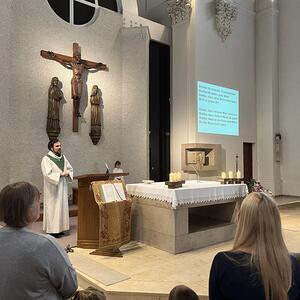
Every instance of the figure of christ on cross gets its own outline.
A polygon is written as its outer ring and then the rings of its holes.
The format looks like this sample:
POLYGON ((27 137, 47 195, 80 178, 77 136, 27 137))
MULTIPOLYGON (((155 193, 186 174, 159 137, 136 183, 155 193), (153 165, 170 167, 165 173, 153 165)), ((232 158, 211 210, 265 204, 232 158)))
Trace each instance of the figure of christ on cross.
POLYGON ((81 78, 84 71, 92 69, 95 71, 101 70, 104 71, 109 71, 108 67, 100 62, 98 63, 81 59, 81 49, 78 43, 73 43, 73 55, 72 57, 56 53, 49 51, 41 50, 40 54, 44 58, 54 60, 58 62, 68 69, 72 69, 73 75, 71 82, 71 93, 73 101, 73 132, 78 132, 78 117, 81 116, 79 111, 81 95, 82 95, 82 89, 83 83, 81 78))

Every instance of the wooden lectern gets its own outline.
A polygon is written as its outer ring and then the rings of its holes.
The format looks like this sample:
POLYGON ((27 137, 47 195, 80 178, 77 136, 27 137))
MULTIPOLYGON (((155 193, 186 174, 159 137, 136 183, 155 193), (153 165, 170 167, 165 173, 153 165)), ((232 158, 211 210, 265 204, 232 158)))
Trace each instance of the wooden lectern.
POLYGON ((99 208, 96 202, 95 202, 93 193, 90 186, 92 181, 103 181, 116 178, 115 177, 127 176, 130 173, 111 173, 107 174, 90 174, 78 176, 73 179, 78 179, 78 212, 77 245, 80 248, 93 249, 97 249, 99 246, 99 208))

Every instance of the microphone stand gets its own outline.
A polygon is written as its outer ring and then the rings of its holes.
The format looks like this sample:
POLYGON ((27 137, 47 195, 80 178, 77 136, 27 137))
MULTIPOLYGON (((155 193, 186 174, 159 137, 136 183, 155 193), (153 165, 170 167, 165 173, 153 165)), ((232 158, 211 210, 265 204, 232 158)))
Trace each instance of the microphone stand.
POLYGON ((197 183, 200 183, 200 176, 199 171, 195 168, 196 167, 192 165, 193 170, 194 169, 197 176, 197 183))

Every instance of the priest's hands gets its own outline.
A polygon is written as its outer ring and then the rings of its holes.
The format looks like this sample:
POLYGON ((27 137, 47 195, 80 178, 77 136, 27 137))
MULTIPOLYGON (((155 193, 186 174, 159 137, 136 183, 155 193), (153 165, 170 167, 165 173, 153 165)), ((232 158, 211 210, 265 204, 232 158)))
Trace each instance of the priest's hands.
POLYGON ((69 172, 65 171, 59 174, 61 175, 59 176, 64 177, 68 177, 69 176, 69 172))

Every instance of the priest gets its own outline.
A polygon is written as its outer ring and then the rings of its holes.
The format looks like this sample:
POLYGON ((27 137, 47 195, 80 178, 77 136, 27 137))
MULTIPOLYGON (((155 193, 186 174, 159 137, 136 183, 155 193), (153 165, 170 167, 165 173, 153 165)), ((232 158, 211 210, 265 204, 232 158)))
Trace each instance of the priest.
POLYGON ((42 158, 41 167, 44 178, 44 205, 43 226, 43 230, 47 233, 57 238, 64 234, 64 231, 69 230, 69 220, 68 197, 68 182, 73 181, 73 169, 69 162, 61 152, 61 142, 57 139, 49 140, 48 147, 49 151, 47 155, 42 158))

